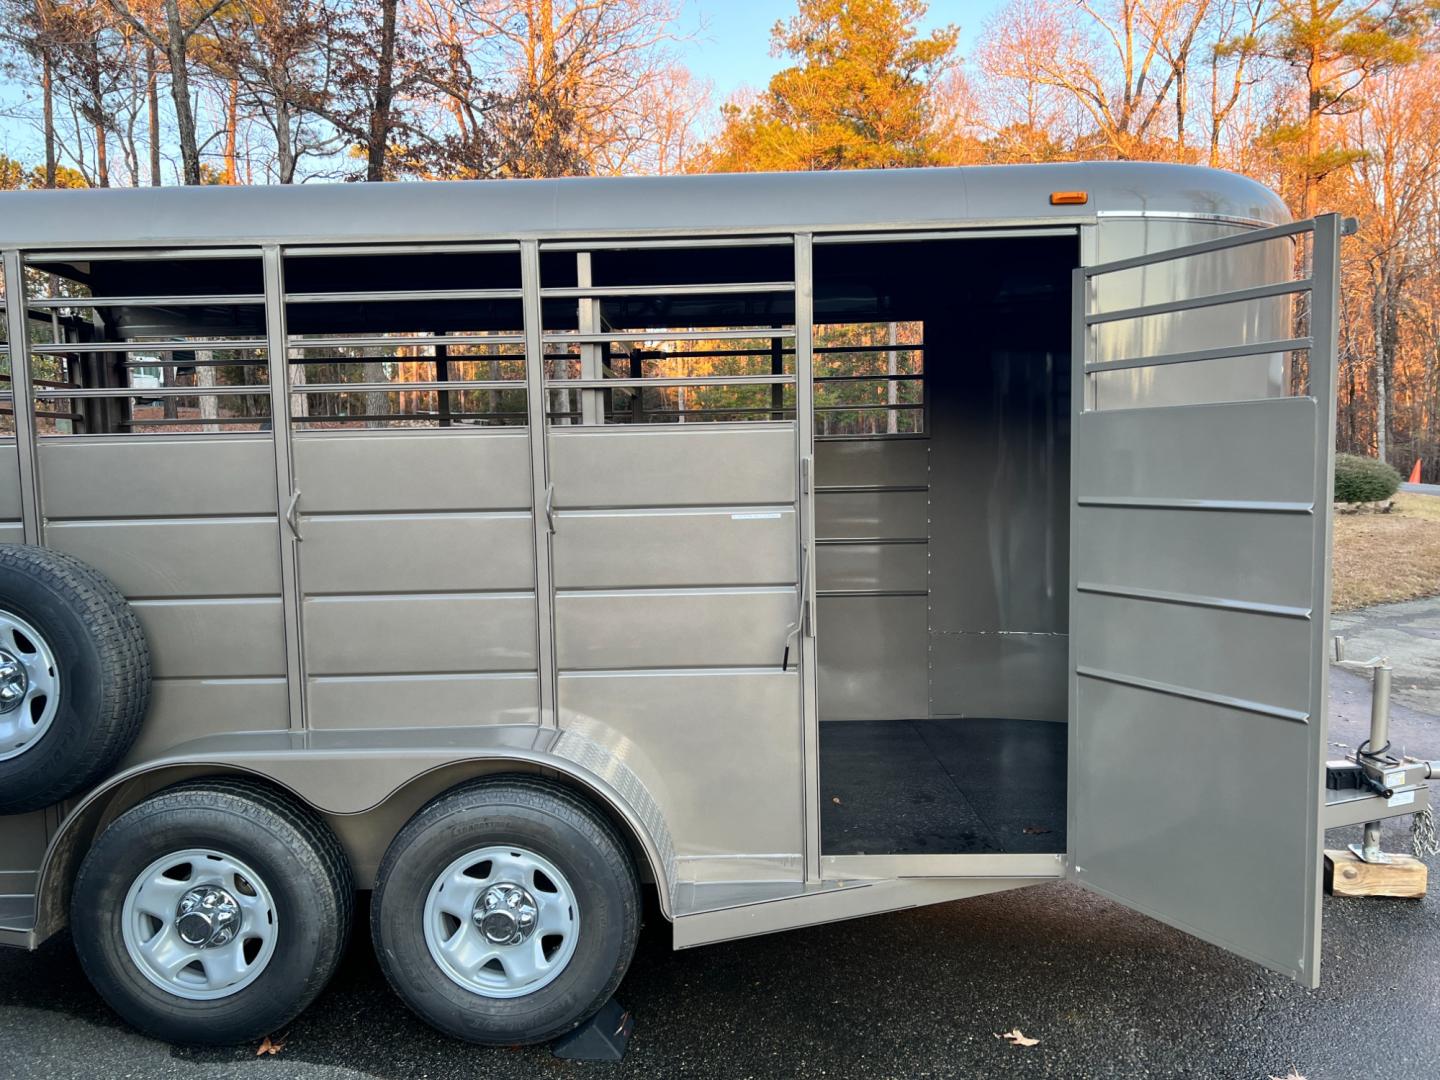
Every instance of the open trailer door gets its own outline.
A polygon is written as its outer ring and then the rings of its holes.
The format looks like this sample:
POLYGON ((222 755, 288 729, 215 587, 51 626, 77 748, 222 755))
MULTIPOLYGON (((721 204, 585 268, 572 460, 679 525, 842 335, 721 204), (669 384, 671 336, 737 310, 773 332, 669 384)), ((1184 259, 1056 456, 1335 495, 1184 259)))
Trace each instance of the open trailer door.
POLYGON ((1333 443, 1339 218, 1331 216, 1080 269, 1074 277, 1074 404, 1071 561, 1069 832, 1073 876, 1101 894, 1313 986, 1318 982, 1333 443))

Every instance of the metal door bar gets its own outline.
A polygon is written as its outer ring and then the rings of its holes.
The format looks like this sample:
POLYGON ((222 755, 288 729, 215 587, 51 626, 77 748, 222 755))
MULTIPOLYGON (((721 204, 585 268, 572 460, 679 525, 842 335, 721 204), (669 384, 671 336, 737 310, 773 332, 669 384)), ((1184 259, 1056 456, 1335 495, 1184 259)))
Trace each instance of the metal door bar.
POLYGON ((788 246, 793 242, 789 235, 721 236, 708 236, 655 239, 636 238, 630 240, 615 238, 586 241, 541 241, 540 246, 542 251, 550 252, 655 249, 781 246, 788 246))
MULTIPOLYGON (((775 337, 795 337, 796 331, 791 328, 760 327, 753 330, 743 329, 712 329, 698 328, 681 331, 662 331, 650 332, 638 331, 585 333, 566 331, 556 331, 543 334, 544 343, 562 344, 567 343, 586 343, 672 341, 734 339, 767 339, 775 337)), ((761 350, 758 355, 769 350, 761 350)))
POLYGON ((1262 243, 1269 240, 1291 237, 1316 231, 1316 221, 1307 220, 1261 229, 1252 229, 1216 239, 1093 265, 1079 267, 1083 276, 1088 278, 1140 267, 1149 266, 1228 249, 1262 243))
POLYGON ((211 339, 146 341, 78 342, 55 344, 37 344, 29 348, 32 355, 58 355, 121 352, 175 352, 217 350, 256 350, 268 348, 269 338, 235 338, 231 339, 211 339))
POLYGON ((1311 291, 1312 283, 1308 277, 1287 282, 1274 283, 1226 292, 1103 312, 1086 312, 1085 321, 1091 325, 1148 317, 1196 309, 1282 296, 1311 291))
POLYGON ((799 233, 794 238, 795 326, 795 411, 798 461, 797 504, 801 574, 797 586, 802 599, 802 615, 798 630, 803 782, 803 856, 806 882, 817 882, 821 880, 820 805, 818 705, 818 653, 815 634, 815 566, 814 549, 815 521, 814 438, 814 341, 813 234, 799 233))
POLYGON ((308 245, 285 248, 285 258, 324 257, 362 255, 464 254, 507 253, 514 254, 519 250, 516 242, 502 242, 462 244, 439 243, 410 243, 342 245, 308 245))
MULTIPOLYGON (((1314 343, 1309 353, 1308 382, 1310 393, 1319 404, 1315 435, 1314 486, 1321 519, 1313 532, 1312 560, 1313 572, 1312 594, 1320 616, 1310 620, 1310 656, 1317 658, 1311 669, 1311 696, 1319 722, 1311 725, 1312 751, 1323 760, 1328 736, 1329 665, 1327 661, 1330 632, 1331 590, 1330 559, 1333 534, 1333 485, 1338 378, 1336 349, 1338 340, 1341 217, 1328 213, 1310 223, 1314 231, 1311 272, 1313 281, 1329 282, 1329 288, 1312 288, 1310 295, 1309 331, 1314 343)), ((1323 850, 1324 836, 1322 821, 1327 796, 1321 768, 1315 769, 1308 797, 1317 809, 1307 842, 1317 851, 1323 850)), ((1318 947, 1321 931, 1322 854, 1307 894, 1311 898, 1312 936, 1318 947)), ((1318 954, 1311 959, 1310 984, 1318 985, 1320 960, 1318 954)))
POLYGON ((277 506, 277 536, 280 547, 281 583, 290 727, 293 731, 307 730, 307 689, 303 658, 303 615, 299 551, 300 533, 295 523, 301 491, 295 486, 293 455, 282 252, 277 246, 267 246, 262 253, 266 301, 266 325, 271 407, 271 430, 274 448, 277 506))
MULTIPOLYGON (((434 345, 527 345, 527 334, 460 335, 417 334, 412 336, 390 335, 378 335, 315 337, 296 336, 289 341, 290 348, 299 349, 347 347, 376 347, 434 345)), ((450 359, 504 359, 504 356, 491 357, 487 356, 468 357, 451 355, 450 359)), ((517 353, 513 358, 520 359, 522 355, 517 353)))
POLYGON ((587 285, 576 287, 552 287, 542 289, 542 298, 610 298, 764 293, 790 292, 793 288, 793 282, 756 282, 752 283, 732 283, 628 286, 624 285, 605 286, 587 285))
POLYGON ((526 373, 527 407, 532 476, 531 503, 534 546, 538 637, 537 663, 540 703, 540 725, 551 727, 558 726, 557 703, 558 679, 555 656, 554 599, 552 556, 552 530, 549 510, 552 494, 548 469, 547 391, 544 374, 539 248, 535 240, 520 243, 526 373))
POLYGON ((118 248, 27 251, 24 257, 27 265, 52 262, 139 261, 241 259, 255 259, 260 258, 254 246, 231 248, 198 248, 177 247, 155 248, 118 248))
POLYGON ((1093 224, 1093 216, 1074 219, 1076 224, 1068 227, 992 229, 979 228, 954 230, 849 233, 833 233, 816 235, 813 242, 817 245, 928 241, 935 240, 971 240, 1074 236, 1077 224, 1093 224))
POLYGON ((288 293, 286 297, 287 303, 325 303, 470 300, 497 299, 521 299, 524 291, 514 288, 490 288, 483 289, 393 290, 362 291, 346 292, 340 291, 296 292, 288 293))
POLYGON ((1121 371, 1144 367, 1184 364, 1216 359, 1269 355, 1273 353, 1309 350, 1313 344, 1313 337, 1296 338, 1266 341, 1229 347, 1204 349, 1182 352, 1098 362, 1086 362, 1085 372, 1121 371))
POLYGON ((4 283, 12 384, 12 408, 15 429, 22 508, 22 530, 24 542, 31 545, 43 543, 43 517, 40 506, 35 420, 31 398, 32 390, 29 337, 25 304, 25 280, 23 263, 19 252, 11 250, 3 254, 4 283))
POLYGON ((30 298, 27 303, 33 309, 69 308, 94 308, 128 306, 254 306, 263 305, 265 298, 263 294, 215 294, 205 295, 123 296, 89 297, 43 296, 30 298))

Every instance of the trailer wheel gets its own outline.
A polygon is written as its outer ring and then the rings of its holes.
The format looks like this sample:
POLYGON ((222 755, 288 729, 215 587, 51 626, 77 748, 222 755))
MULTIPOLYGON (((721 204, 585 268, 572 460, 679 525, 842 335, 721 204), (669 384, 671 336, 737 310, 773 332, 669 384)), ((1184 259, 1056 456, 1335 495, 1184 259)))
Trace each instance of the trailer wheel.
POLYGON ((383 858, 372 903, 372 932, 381 966, 394 989, 417 1014, 445 1033, 472 1042, 497 1046, 548 1041, 578 1026, 600 1008, 616 990, 633 956, 639 927, 640 896, 636 875, 622 841, 608 822, 572 792, 540 780, 513 777, 479 782, 444 795, 425 807, 402 829, 383 858))
POLYGON ((321 821, 276 793, 254 782, 221 778, 187 783, 162 791, 121 815, 99 838, 82 863, 71 901, 72 933, 83 968, 100 994, 124 1019, 143 1032, 174 1044, 217 1045, 248 1041, 281 1029, 312 1001, 332 975, 348 939, 355 897, 348 864, 339 844, 321 821))
POLYGON ((84 789, 110 771, 132 745, 146 711, 150 687, 150 655, 139 620, 117 588, 99 572, 69 555, 43 547, 0 544, 0 813, 18 813, 47 807, 84 789))

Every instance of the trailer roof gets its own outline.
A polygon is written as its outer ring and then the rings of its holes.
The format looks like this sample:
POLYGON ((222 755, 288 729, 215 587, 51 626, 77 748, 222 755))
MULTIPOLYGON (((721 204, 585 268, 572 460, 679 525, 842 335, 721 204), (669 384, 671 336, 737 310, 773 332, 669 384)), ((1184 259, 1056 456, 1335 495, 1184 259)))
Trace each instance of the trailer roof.
POLYGON ((217 186, 0 192, 0 248, 277 243, 394 242, 679 234, 921 226, 931 227, 1056 219, 1112 213, 1205 216, 1281 224, 1290 218, 1284 203, 1266 187, 1236 174, 1192 166, 1127 162, 1082 162, 1032 165, 828 172, 371 184, 363 183, 241 187, 217 186), (1088 191, 1085 206, 1051 206, 1051 191, 1088 191))

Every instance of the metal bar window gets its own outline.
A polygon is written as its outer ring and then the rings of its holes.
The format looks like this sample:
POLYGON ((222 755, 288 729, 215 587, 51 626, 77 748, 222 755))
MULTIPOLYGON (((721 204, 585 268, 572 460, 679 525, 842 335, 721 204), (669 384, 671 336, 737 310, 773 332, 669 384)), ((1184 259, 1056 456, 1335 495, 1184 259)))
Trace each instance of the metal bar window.
POLYGON ((270 425, 267 348, 260 252, 253 249, 120 249, 103 252, 28 252, 21 262, 28 344, 30 401, 40 437, 130 434, 179 434, 268 429, 270 425))
POLYGON ((911 322, 824 324, 817 327, 815 352, 815 411, 817 439, 922 435, 926 429, 925 352, 923 323, 911 322))
POLYGON ((546 304, 542 335, 546 415, 551 423, 587 425, 745 421, 792 422, 795 409, 795 293, 792 237, 728 237, 541 243, 541 298, 546 304), (575 302, 568 310, 559 301, 575 302))
POLYGON ((464 426, 525 425, 527 410, 519 246, 510 244, 321 247, 287 250, 285 306, 292 426, 309 430, 364 428, 447 429, 464 426))
MULTIPOLYGON (((1316 343, 1307 326, 1314 281, 1304 269, 1303 246, 1315 227, 1311 220, 1272 228, 1252 229, 1217 239, 1086 267, 1076 271, 1081 373, 1085 380, 1081 411, 1202 404, 1285 396, 1298 386, 1293 373, 1305 366, 1316 343), (1204 280, 1222 279, 1236 288, 1096 311, 1098 285, 1112 276, 1201 257, 1219 261, 1208 267, 1204 280), (1156 353, 1140 328, 1141 320, 1169 315, 1167 339, 1193 347, 1156 353), (1243 323, 1209 317, 1214 308, 1240 303, 1252 305, 1243 323), (1272 250, 1265 245, 1283 239, 1299 239, 1300 249, 1287 244, 1272 250)), ((1161 286, 1183 289, 1186 275, 1158 277, 1161 286)))

